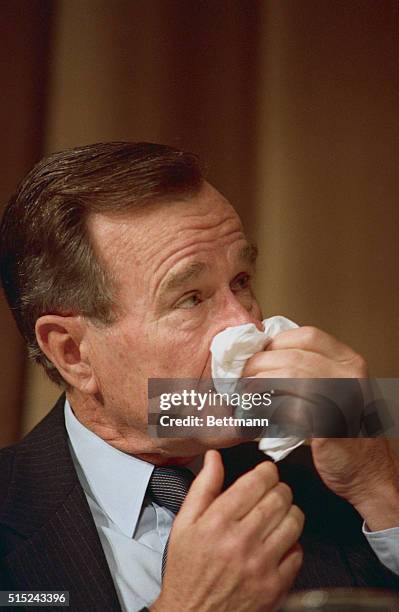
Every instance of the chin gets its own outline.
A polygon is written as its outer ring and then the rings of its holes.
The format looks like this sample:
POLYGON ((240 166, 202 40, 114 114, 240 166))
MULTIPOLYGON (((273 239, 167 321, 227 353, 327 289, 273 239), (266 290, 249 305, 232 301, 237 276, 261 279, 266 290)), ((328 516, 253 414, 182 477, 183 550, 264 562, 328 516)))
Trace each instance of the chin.
POLYGON ((134 455, 139 458, 156 465, 184 465, 188 463, 198 456, 204 454, 207 450, 231 447, 250 441, 248 438, 237 438, 239 437, 229 438, 215 437, 213 438, 204 438, 200 439, 190 438, 177 438, 173 439, 167 438, 159 438, 157 448, 152 451, 141 453, 134 455))

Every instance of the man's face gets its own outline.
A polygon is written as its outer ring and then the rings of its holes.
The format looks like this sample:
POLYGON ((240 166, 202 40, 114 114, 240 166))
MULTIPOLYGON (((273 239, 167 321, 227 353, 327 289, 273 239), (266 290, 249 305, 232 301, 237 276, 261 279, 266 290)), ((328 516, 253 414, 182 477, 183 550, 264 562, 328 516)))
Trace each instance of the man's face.
POLYGON ((215 335, 227 327, 252 322, 259 325, 262 315, 251 288, 251 278, 254 272, 255 250, 247 241, 239 218, 233 208, 213 187, 206 183, 197 196, 188 199, 154 203, 129 213, 125 216, 97 215, 91 219, 89 226, 97 248, 116 281, 118 288, 117 303, 123 314, 116 323, 104 328, 89 325, 88 332, 90 358, 106 413, 122 428, 145 431, 147 423, 147 382, 149 378, 211 378, 210 344, 215 335))

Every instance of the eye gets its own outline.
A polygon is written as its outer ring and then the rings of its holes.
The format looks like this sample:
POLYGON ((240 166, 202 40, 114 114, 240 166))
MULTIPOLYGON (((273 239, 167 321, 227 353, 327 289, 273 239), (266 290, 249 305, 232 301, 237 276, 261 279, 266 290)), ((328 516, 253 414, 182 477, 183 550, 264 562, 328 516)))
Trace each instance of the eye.
POLYGON ((176 304, 176 308, 190 309, 202 303, 202 301, 199 296, 200 295, 196 293, 186 296, 182 299, 176 304))
POLYGON ((234 279, 234 280, 231 285, 232 292, 233 291, 241 291, 250 288, 251 275, 247 274, 248 273, 243 273, 234 279))

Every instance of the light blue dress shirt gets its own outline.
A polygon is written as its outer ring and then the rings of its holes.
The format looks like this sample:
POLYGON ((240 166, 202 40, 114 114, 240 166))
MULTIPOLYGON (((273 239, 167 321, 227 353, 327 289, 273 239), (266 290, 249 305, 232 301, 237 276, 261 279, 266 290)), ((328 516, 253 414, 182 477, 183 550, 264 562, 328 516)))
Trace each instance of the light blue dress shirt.
POLYGON ((134 612, 153 603, 161 591, 161 566, 163 550, 168 538, 174 516, 169 510, 149 501, 146 497, 146 490, 154 465, 122 452, 113 447, 82 425, 75 417, 68 402, 65 402, 65 418, 74 464, 94 519, 122 609, 127 612, 134 612))
MULTIPOLYGON (((65 419, 73 461, 90 507, 123 612, 134 612, 151 605, 160 594, 161 586, 161 566, 163 552, 175 515, 167 509, 152 502, 146 497, 146 490, 154 465, 122 452, 107 443, 80 423, 66 400, 65 405, 65 419)), ((363 524, 363 533, 381 562, 399 576, 399 527, 371 533, 363 524)), ((202 462, 201 458, 189 466, 194 473, 198 473, 202 462)))

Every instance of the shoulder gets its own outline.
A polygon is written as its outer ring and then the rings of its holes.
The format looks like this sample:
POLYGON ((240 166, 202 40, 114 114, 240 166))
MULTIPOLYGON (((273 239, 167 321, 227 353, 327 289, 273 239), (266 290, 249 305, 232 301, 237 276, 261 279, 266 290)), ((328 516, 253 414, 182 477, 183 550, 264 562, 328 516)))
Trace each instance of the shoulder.
POLYGON ((64 399, 62 395, 52 410, 22 441, 10 447, 0 450, 0 540, 3 534, 13 532, 23 537, 29 537, 46 522, 48 518, 63 501, 76 484, 77 477, 69 449, 64 417, 64 399))
MULTIPOLYGON (((16 542, 20 540, 18 536, 7 524, 7 515, 12 507, 12 487, 15 458, 17 450, 16 446, 11 446, 0 450, 0 559, 7 555, 14 547, 16 542)), ((0 570, 0 578, 2 573, 0 570)))

